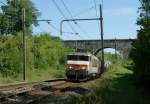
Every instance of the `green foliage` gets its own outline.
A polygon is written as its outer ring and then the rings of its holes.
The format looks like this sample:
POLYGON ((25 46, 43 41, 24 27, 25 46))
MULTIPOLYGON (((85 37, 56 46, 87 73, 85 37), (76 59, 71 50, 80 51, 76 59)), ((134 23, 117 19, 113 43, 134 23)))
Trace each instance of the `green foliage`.
POLYGON ((138 30, 138 35, 137 39, 133 44, 133 48, 131 52, 131 58, 133 59, 134 67, 134 72, 139 81, 140 81, 145 84, 150 81, 150 63, 149 65, 150 59, 150 1, 148 0, 140 0, 141 4, 140 11, 141 12, 137 22, 138 25, 140 25, 140 30, 138 30))
POLYGON ((21 65, 20 61, 21 57, 21 47, 20 47, 21 45, 19 41, 21 41, 20 38, 21 37, 15 37, 11 36, 9 37, 0 37, 0 57, 1 55, 0 60, 0 73, 3 73, 4 76, 13 75, 14 77, 16 73, 19 73, 21 65))
POLYGON ((32 31, 31 30, 31 26, 32 24, 36 26, 37 25, 37 21, 35 21, 38 17, 40 14, 39 12, 34 5, 30 0, 7 0, 7 4, 6 5, 2 5, 1 7, 2 9, 2 13, 0 13, 0 34, 2 35, 7 34, 5 35, 10 34, 17 34, 17 32, 19 32, 23 30, 22 27, 22 8, 25 8, 26 12, 25 15, 26 13, 26 19, 25 17, 26 23, 25 23, 27 31, 28 32, 32 31))
MULTIPOLYGON (((101 76, 101 78, 96 80, 94 85, 91 86, 91 92, 81 97, 73 98, 67 103, 70 104, 150 104, 150 97, 148 94, 144 94, 147 92, 144 92, 142 88, 137 87, 134 82, 133 77, 132 78, 133 73, 132 71, 127 69, 123 67, 125 61, 119 60, 114 64, 113 64, 112 68, 106 72, 101 76)), ((128 63, 127 61, 126 63, 128 63)))
MULTIPOLYGON (((121 57, 118 53, 117 55, 109 52, 104 52, 104 56, 105 60, 107 60, 113 63, 114 63, 118 60, 116 59, 121 59, 121 57)), ((98 58, 101 59, 102 53, 100 51, 97 55, 98 58)))
POLYGON ((50 38, 50 36, 47 34, 43 34, 45 35, 38 36, 34 36, 34 44, 33 46, 35 47, 32 47, 32 52, 34 55, 34 67, 37 68, 44 68, 46 66, 57 66, 65 64, 67 53, 65 50, 65 49, 62 45, 60 39, 56 38, 52 38, 54 37, 50 38))
MULTIPOLYGON (((63 46, 60 39, 55 37, 53 37, 46 33, 42 33, 44 34, 32 36, 27 36, 26 39, 27 46, 26 44, 27 49, 25 50, 27 50, 26 55, 27 53, 27 69, 28 77, 34 77, 30 74, 34 72, 39 72, 40 76, 42 77, 44 70, 49 73, 44 75, 48 75, 52 77, 52 73, 50 73, 48 72, 54 72, 56 71, 54 70, 59 70, 57 72, 60 70, 64 70, 66 59, 67 54, 70 50, 63 47, 63 46)), ((19 77, 21 80, 22 70, 22 36, 23 35, 19 34, 16 36, 1 36, 0 39, 0 63, 0 76, 6 77, 10 76, 18 79, 19 77)), ((53 76, 59 77, 60 76, 64 76, 64 73, 57 73, 56 75, 56 72, 53 76)))

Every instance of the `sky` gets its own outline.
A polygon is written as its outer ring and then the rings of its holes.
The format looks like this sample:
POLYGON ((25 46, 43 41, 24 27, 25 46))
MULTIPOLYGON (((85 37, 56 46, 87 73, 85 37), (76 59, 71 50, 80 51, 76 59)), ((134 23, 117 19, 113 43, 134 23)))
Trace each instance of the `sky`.
MULTIPOLYGON (((75 25, 75 22, 64 22, 63 27, 63 34, 64 35, 60 36, 60 24, 61 20, 65 19, 80 18, 98 18, 99 16, 99 4, 100 4, 102 0, 31 0, 37 8, 41 13, 41 16, 37 19, 48 19, 53 20, 49 23, 45 22, 39 22, 39 26, 35 27, 33 27, 33 33, 35 34, 43 32, 47 32, 54 36, 58 36, 62 38, 64 40, 82 40, 97 39, 101 39, 100 36, 100 26, 99 21, 77 21, 75 25), (65 6, 64 6, 62 1, 65 1, 64 2, 67 7, 67 10, 65 6), (56 5, 60 8, 60 12, 56 6, 56 5), (61 10, 64 13, 60 13, 61 10)), ((136 38, 136 31, 138 28, 137 24, 136 26, 136 21, 138 17, 138 13, 137 12, 140 5, 138 0, 103 0, 103 4, 104 32, 104 39, 112 39, 116 38, 119 39, 123 39, 136 38)), ((5 0, 0 0, 1 1, 5 2, 5 0)))
MULTIPOLYGON (((39 19, 50 19, 52 20, 50 24, 48 24, 45 22, 40 23, 40 26, 39 26, 33 29, 35 33, 42 32, 50 32, 52 36, 53 35, 58 36, 65 40, 74 40, 79 39, 83 40, 92 39, 100 39, 100 26, 99 21, 78 21, 76 25, 74 22, 70 22, 71 25, 75 31, 72 30, 68 22, 64 22, 63 27, 63 34, 61 37, 60 34, 59 30, 60 28, 60 24, 61 20, 65 19, 80 18, 95 18, 99 17, 99 5, 101 2, 101 0, 63 0, 65 4, 69 10, 69 12, 66 10, 63 4, 62 0, 54 0, 61 10, 65 16, 63 16, 53 2, 53 0, 32 0, 35 5, 39 10, 41 13, 41 17, 40 15, 39 19), (78 33, 78 35, 76 34, 74 33, 78 33)), ((103 4, 104 32, 104 39, 110 39, 119 38, 123 39, 136 38, 136 31, 138 27, 136 24, 136 20, 138 16, 137 10, 140 5, 138 0, 103 0, 103 4)))

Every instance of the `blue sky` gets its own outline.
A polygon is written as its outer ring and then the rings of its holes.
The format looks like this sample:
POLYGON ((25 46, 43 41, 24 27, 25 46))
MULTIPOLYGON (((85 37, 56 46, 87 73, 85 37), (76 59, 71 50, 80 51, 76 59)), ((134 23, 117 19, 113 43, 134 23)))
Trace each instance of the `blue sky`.
MULTIPOLYGON (((104 37, 105 39, 116 38, 136 38, 136 31, 138 27, 136 24, 136 20, 138 16, 137 10, 138 10, 139 5, 139 1, 137 0, 103 0, 103 5, 104 25, 104 37)), ((41 23, 39 27, 34 28, 34 32, 38 33, 39 32, 49 32, 53 35, 60 36, 59 29, 59 27, 60 21, 64 19, 64 18, 58 10, 52 1, 53 0, 32 0, 36 7, 38 8, 42 15, 39 19, 51 19, 51 25, 49 25, 45 22, 41 23), (55 27, 56 29, 53 28, 55 27)), ((93 18, 99 16, 99 3, 100 5, 101 0, 96 0, 97 16, 96 13, 94 1, 95 0, 63 0, 69 9, 71 13, 71 15, 68 13, 63 4, 61 0, 55 0, 57 4, 61 9, 65 15, 66 18, 68 19, 72 18, 71 16, 72 14, 73 18, 93 18)), ((71 23, 73 27, 79 35, 72 34, 68 33, 63 33, 63 34, 62 38, 66 40, 71 39, 100 39, 99 31, 99 21, 83 21, 81 22, 77 22, 78 25, 75 25, 75 24, 71 22, 71 23)), ((63 27, 63 31, 66 32, 75 32, 68 25, 68 23, 64 23, 63 27)))
MULTIPOLYGON (((55 1, 65 16, 65 18, 63 17, 56 7, 52 1, 54 0, 31 0, 35 5, 41 13, 41 15, 38 19, 50 19, 52 20, 50 24, 49 24, 45 22, 40 22, 38 27, 33 27, 34 31, 33 30, 34 33, 47 32, 51 34, 51 35, 58 36, 65 40, 84 39, 100 39, 99 21, 87 21, 77 22, 77 25, 72 22, 70 22, 75 31, 72 30, 68 24, 69 23, 64 23, 63 28, 64 33, 61 37, 59 32, 60 26, 60 21, 66 18, 68 19, 75 18, 95 18, 100 15, 99 14, 99 5, 101 1, 102 0, 95 0, 96 2, 96 8, 95 10, 95 5, 94 0, 63 0, 71 13, 71 15, 69 14, 63 5, 62 0, 55 0, 55 1), (78 35, 72 34, 70 33, 74 33, 75 32, 79 33, 78 35), (96 14, 96 9, 97 9, 97 13, 96 14)), ((103 0, 103 5, 104 25, 104 39, 121 38, 136 38, 136 30, 139 28, 136 24, 136 20, 138 16, 137 10, 140 5, 138 0, 103 0)), ((1 1, 5 2, 5 0, 0 0, 1 1)))

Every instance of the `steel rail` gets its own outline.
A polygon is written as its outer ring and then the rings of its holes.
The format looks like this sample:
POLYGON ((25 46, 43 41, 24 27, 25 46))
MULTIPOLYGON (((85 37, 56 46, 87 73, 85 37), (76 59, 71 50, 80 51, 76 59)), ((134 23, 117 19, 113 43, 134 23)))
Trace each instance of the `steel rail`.
MULTIPOLYGON (((8 85, 0 86, 1 89, 2 87, 4 91, 1 91, 0 94, 0 103, 4 103, 7 102, 7 98, 8 99, 15 96, 19 96, 21 94, 25 94, 33 91, 37 91, 39 89, 33 87, 36 86, 40 85, 41 84, 46 86, 42 86, 41 89, 48 86, 56 86, 62 84, 64 84, 66 81, 66 79, 62 78, 61 79, 47 80, 43 81, 31 82, 28 83, 28 82, 23 83, 13 84, 8 85), (56 82, 59 81, 61 82, 56 82)), ((34 99, 32 101, 29 102, 34 102, 34 100, 36 101, 36 99, 34 99)), ((37 99, 39 99, 38 97, 37 99)))

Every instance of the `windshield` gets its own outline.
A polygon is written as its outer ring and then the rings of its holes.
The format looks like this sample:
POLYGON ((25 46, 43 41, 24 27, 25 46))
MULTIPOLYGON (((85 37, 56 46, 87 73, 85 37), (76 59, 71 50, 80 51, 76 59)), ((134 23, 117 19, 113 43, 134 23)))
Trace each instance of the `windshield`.
POLYGON ((78 60, 79 61, 89 61, 89 56, 77 55, 68 55, 68 58, 66 59, 76 61, 78 60))

